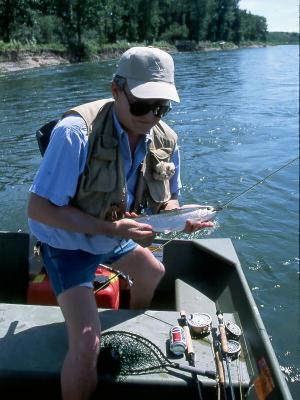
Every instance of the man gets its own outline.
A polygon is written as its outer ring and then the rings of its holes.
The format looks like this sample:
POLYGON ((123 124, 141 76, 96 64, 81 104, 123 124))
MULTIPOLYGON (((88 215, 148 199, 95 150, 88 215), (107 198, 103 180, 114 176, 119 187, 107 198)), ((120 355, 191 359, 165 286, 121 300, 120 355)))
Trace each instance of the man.
MULTIPOLYGON (((161 119, 171 108, 171 101, 180 102, 174 83, 174 65, 171 56, 164 51, 151 47, 136 47, 128 50, 122 56, 112 83, 112 98, 85 104, 65 113, 52 132, 51 139, 39 170, 30 189, 31 193, 28 206, 29 224, 32 232, 42 243, 42 252, 45 265, 67 325, 69 344, 61 375, 62 394, 64 399, 87 399, 93 392, 97 384, 96 366, 100 343, 100 324, 92 287, 92 283, 98 263, 114 265, 133 279, 130 304, 131 308, 147 308, 155 290, 164 273, 164 266, 157 261, 150 251, 134 242, 151 240, 154 234, 150 225, 139 223, 132 219, 143 208, 149 208, 154 212, 179 208, 178 193, 180 188, 179 157, 175 133, 161 119)), ((190 232, 213 225, 209 222, 201 223, 187 221, 186 232, 190 232)))

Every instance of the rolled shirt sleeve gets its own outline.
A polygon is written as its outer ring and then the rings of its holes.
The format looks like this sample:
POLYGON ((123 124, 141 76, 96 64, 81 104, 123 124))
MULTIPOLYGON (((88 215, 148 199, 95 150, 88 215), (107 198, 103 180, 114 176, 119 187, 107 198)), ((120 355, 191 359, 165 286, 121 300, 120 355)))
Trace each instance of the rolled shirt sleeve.
POLYGON ((56 205, 61 206, 68 204, 70 200, 76 193, 78 179, 84 168, 87 151, 87 129, 83 120, 78 116, 70 116, 59 122, 54 129, 47 149, 39 169, 29 190, 34 193, 49 200, 56 205))

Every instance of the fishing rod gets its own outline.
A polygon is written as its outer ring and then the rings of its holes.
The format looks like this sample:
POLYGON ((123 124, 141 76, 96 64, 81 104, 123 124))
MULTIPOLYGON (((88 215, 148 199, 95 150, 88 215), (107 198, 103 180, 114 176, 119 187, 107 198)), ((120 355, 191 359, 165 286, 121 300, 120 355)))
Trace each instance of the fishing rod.
MULTIPOLYGON (((180 313, 180 321, 185 333, 186 339, 186 346, 187 358, 190 366, 196 367, 195 363, 196 359, 195 354, 193 347, 192 340, 188 323, 185 311, 182 310, 180 313)), ((199 400, 203 400, 201 385, 201 384, 196 373, 192 373, 192 376, 195 381, 196 386, 199 399, 199 400)))
POLYGON ((229 387, 231 396, 231 400, 235 400, 234 388, 233 387, 229 363, 228 350, 228 344, 226 334, 224 321, 222 312, 219 309, 216 314, 218 319, 219 324, 218 326, 219 328, 220 338, 222 353, 225 359, 226 364, 227 376, 228 374, 229 387))
POLYGON ((218 399, 222 398, 223 399, 227 400, 227 398, 225 386, 225 379, 224 368, 222 360, 222 355, 220 347, 220 343, 217 339, 213 339, 212 348, 215 360, 218 378, 218 399))
MULTIPOLYGON (((281 170, 285 168, 294 162, 299 159, 299 156, 289 161, 283 165, 254 184, 240 193, 232 197, 222 205, 216 207, 212 207, 214 212, 223 210, 225 208, 236 199, 240 197, 251 190, 256 186, 262 183, 275 174, 281 170)), ((157 251, 161 250, 169 243, 176 239, 176 235, 175 237, 168 240, 155 248, 151 251, 153 253, 157 251)), ((96 289, 96 293, 97 292, 102 289, 111 281, 115 278, 122 274, 118 270, 118 273, 109 279, 102 285, 96 289)))
POLYGON ((95 280, 94 281, 94 294, 98 293, 98 292, 106 287, 112 281, 118 277, 122 278, 128 282, 129 286, 132 286, 133 281, 132 281, 130 277, 122 272, 117 270, 115 270, 110 267, 102 265, 106 269, 114 273, 110 278, 106 277, 105 278, 104 280, 98 278, 103 277, 103 275, 96 276, 95 280))
POLYGON ((220 206, 214 207, 214 211, 220 211, 227 207, 228 205, 229 204, 246 193, 251 190, 256 186, 262 183, 269 178, 281 170, 285 168, 294 162, 299 159, 299 156, 289 161, 285 164, 271 173, 266 176, 260 180, 258 181, 250 187, 238 194, 232 197, 226 202, 222 205, 220 206))

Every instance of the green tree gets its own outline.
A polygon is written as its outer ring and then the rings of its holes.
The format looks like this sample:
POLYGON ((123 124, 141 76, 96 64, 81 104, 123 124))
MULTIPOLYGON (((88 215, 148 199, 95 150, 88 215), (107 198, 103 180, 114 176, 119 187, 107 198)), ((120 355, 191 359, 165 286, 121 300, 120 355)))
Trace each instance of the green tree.
POLYGON ((175 26, 186 26, 185 22, 186 18, 186 11, 187 9, 185 5, 185 1, 169 0, 160 0, 159 4, 160 16, 159 36, 164 33, 170 31, 172 23, 175 26))
POLYGON ((27 30, 28 34, 24 37, 20 36, 20 39, 31 39, 30 31, 34 26, 38 14, 37 11, 37 5, 38 1, 32 0, 0 0, 0 37, 4 42, 8 42, 12 39, 14 34, 16 31, 27 30))
POLYGON ((266 41, 267 35, 267 22, 265 17, 254 15, 249 12, 245 10, 239 10, 240 18, 240 22, 241 40, 248 41, 255 41, 257 40, 262 41, 266 41))
POLYGON ((63 22, 63 34, 62 41, 69 46, 70 49, 75 53, 76 57, 79 61, 84 57, 85 50, 83 40, 82 40, 84 32, 93 27, 98 23, 98 20, 101 15, 102 7, 102 2, 93 0, 56 0, 55 5, 53 10, 58 18, 63 22))
POLYGON ((233 29, 236 22, 237 13, 239 0, 216 0, 216 11, 217 15, 216 22, 216 41, 230 41, 234 40, 233 29))
POLYGON ((123 0, 122 7, 121 24, 120 28, 118 32, 118 39, 125 39, 131 42, 137 42, 139 39, 139 15, 137 11, 142 0, 131 0, 130 2, 123 0))
POLYGON ((180 25, 176 22, 175 22, 170 25, 170 27, 161 35, 161 39, 171 43, 175 43, 176 41, 185 40, 188 38, 189 33, 188 29, 186 25, 180 25))
POLYGON ((200 40, 205 40, 207 36, 207 33, 209 21, 209 14, 211 2, 210 0, 185 0, 185 13, 186 11, 185 21, 189 29, 189 39, 197 42, 200 40))
MULTIPOLYGON (((107 0, 103 2, 103 10, 102 21, 104 29, 104 36, 107 42, 111 43, 115 43, 119 38, 123 23, 122 18, 124 14, 124 1, 121 0, 117 2, 113 0, 107 0)), ((97 22, 101 21, 101 19, 97 22)))
POLYGON ((6 42, 16 39, 23 43, 29 40, 44 44, 57 41, 67 45, 77 60, 81 60, 89 50, 89 44, 98 46, 102 43, 114 43, 120 40, 126 40, 130 42, 145 42, 149 44, 156 40, 163 39, 173 42, 180 41, 189 41, 194 45, 190 48, 197 48, 197 43, 202 40, 219 41, 233 41, 237 43, 243 40, 255 40, 266 41, 267 29, 266 19, 239 9, 239 0, 173 0, 117 0, 52 0, 0 0, 0 39, 6 42))
POLYGON ((256 37, 255 40, 266 42, 267 38, 267 21, 265 17, 259 16, 255 16, 256 33, 256 37))
POLYGON ((159 28, 160 24, 160 15, 159 0, 144 0, 139 3, 138 13, 139 15, 138 27, 139 37, 139 41, 143 42, 144 41, 151 44, 153 41, 158 39, 159 28))

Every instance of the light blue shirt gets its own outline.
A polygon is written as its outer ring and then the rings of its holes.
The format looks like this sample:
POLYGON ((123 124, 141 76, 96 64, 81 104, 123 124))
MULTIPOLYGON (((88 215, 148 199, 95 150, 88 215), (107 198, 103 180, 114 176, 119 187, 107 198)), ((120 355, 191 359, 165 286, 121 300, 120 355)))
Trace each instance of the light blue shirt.
MULTIPOLYGON (((33 193, 45 198, 56 205, 61 206, 67 205, 76 192, 79 177, 84 172, 88 151, 88 137, 86 124, 80 116, 73 114, 59 121, 52 133, 50 142, 39 169, 29 190, 33 193)), ((111 251, 122 242, 120 238, 102 235, 88 235, 52 227, 29 218, 28 222, 31 232, 41 241, 54 247, 72 250, 80 249, 95 254, 104 254, 111 251)), ((132 158, 127 134, 121 126, 114 113, 114 121, 117 133, 124 166, 127 189, 127 207, 129 211, 134 202, 134 196, 139 168, 147 152, 152 135, 152 130, 139 141, 132 158)), ((171 160, 175 165, 175 173, 169 182, 172 195, 178 193, 181 187, 180 172, 180 158, 177 146, 171 160)))

